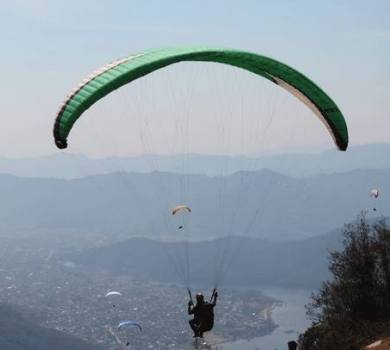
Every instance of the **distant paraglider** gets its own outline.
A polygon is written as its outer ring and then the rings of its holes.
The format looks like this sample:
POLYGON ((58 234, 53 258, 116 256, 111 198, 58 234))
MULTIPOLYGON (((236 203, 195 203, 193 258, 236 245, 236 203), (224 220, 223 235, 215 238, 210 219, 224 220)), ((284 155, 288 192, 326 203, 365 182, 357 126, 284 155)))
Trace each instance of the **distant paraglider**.
POLYGON ((124 321, 119 323, 117 329, 118 327, 118 331, 119 330, 123 328, 129 327, 130 328, 135 327, 142 331, 142 329, 141 325, 134 321, 128 320, 129 321, 124 321))
MULTIPOLYGON (((142 332, 142 328, 140 324, 134 321, 128 320, 129 321, 124 321, 119 323, 117 327, 118 331, 119 331, 126 328, 138 328, 140 332, 141 330, 142 332)), ((127 347, 128 345, 129 347, 130 343, 127 339, 126 344, 127 347)))
MULTIPOLYGON (((119 292, 115 291, 111 291, 107 293, 106 293, 105 297, 113 301, 113 300, 117 299, 117 298, 122 296, 123 295, 119 292)), ((115 303, 114 303, 112 305, 115 309, 116 305, 115 303)))
MULTIPOLYGON (((372 189, 370 192, 370 197, 377 199, 379 196, 379 190, 377 189, 372 189)), ((375 208, 374 206, 373 211, 377 211, 376 206, 375 208)))
MULTIPOLYGON (((191 208, 185 205, 178 205, 172 209, 172 215, 178 215, 182 213, 192 213, 192 212, 191 208)), ((182 230, 184 228, 184 224, 180 224, 182 225, 178 226, 178 230, 182 230)))
POLYGON ((182 211, 186 211, 190 213, 192 212, 191 208, 185 205, 179 205, 175 207, 172 210, 172 215, 176 215, 176 214, 181 212, 182 211))
POLYGON ((376 198, 380 197, 379 196, 379 190, 377 189, 372 189, 370 192, 370 196, 376 198))
POLYGON ((115 291, 111 291, 109 292, 104 296, 107 297, 115 295, 117 296, 121 296, 123 295, 119 292, 115 291))

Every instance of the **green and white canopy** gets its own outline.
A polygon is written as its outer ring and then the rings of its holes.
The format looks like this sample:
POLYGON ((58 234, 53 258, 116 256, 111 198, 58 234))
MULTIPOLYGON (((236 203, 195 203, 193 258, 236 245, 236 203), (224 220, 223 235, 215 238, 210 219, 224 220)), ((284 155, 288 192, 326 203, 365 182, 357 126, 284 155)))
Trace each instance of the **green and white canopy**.
POLYGON ((71 93, 61 107, 56 119, 53 132, 57 148, 67 148, 67 138, 76 120, 90 107, 96 102, 114 90, 152 72, 172 64, 185 61, 196 61, 222 63, 244 69, 267 79, 287 90, 309 107, 322 121, 329 131, 339 149, 346 150, 348 145, 348 132, 346 123, 340 110, 330 97, 319 87, 309 79, 299 72, 283 63, 267 57, 253 53, 232 49, 197 47, 182 47, 178 48, 168 48, 144 52, 117 60, 99 69, 80 83, 71 93))

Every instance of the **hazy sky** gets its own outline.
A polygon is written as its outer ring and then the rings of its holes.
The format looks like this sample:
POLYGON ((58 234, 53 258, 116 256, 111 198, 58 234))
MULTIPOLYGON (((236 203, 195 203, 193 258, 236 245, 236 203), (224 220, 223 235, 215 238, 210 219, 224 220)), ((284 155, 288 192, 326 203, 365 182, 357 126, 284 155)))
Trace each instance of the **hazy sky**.
MULTIPOLYGON (((263 1, 257 0, 185 1, 181 0, 169 1, 128 1, 14 0, 1 3, 1 101, 0 156, 16 157, 48 154, 57 152, 53 144, 51 130, 58 107, 71 88, 87 74, 113 59, 146 49, 180 45, 210 45, 245 49, 271 56, 296 68, 318 83, 336 102, 344 113, 349 126, 351 145, 375 142, 390 142, 390 1, 332 1, 263 1)), ((141 133, 156 133, 155 148, 166 154, 175 150, 173 144, 165 141, 174 137, 174 124, 184 108, 191 121, 190 132, 182 132, 181 137, 190 136, 190 151, 209 153, 257 153, 261 151, 254 136, 255 122, 260 113, 262 120, 261 131, 273 134, 261 141, 263 150, 275 152, 309 147, 313 149, 330 148, 331 144, 319 122, 293 100, 266 82, 259 82, 247 73, 207 65, 203 68, 188 66, 171 68, 127 89, 124 105, 117 107, 124 94, 112 97, 89 112, 86 119, 81 122, 73 137, 74 146, 70 151, 83 152, 95 156, 113 154, 139 154, 145 151, 141 133), (231 131, 218 134, 224 119, 214 123, 209 121, 217 113, 241 116, 228 122, 231 131), (124 111, 137 114, 137 121, 130 118, 120 118, 116 115, 124 111), (99 148, 91 139, 90 133, 103 135, 99 148), (271 108, 276 108, 278 114, 269 129, 266 123, 272 119, 271 108), (219 134, 227 138, 218 145, 215 141, 219 134), (284 137, 294 128, 300 129, 295 135, 284 137), (169 106, 165 94, 174 95, 169 106), (240 140, 246 140, 247 145, 238 147, 240 140), (194 85, 187 91, 186 86, 190 80, 194 85), (247 120, 244 127, 240 121, 244 115, 247 120), (151 117, 158 114, 154 126, 151 117), (193 122, 193 118, 200 115, 199 122, 193 122), (150 118, 146 127, 143 118, 150 118)))

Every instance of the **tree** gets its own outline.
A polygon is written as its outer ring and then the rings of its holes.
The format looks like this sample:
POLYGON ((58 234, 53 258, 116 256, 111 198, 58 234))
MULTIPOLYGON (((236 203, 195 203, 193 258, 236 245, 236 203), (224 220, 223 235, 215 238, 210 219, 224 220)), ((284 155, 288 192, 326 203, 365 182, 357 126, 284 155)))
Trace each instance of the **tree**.
POLYGON ((355 224, 345 225, 343 244, 343 250, 330 253, 330 262, 329 269, 332 274, 332 280, 324 282, 318 293, 312 296, 312 301, 307 307, 308 314, 312 321, 312 325, 300 338, 300 348, 314 350, 359 349, 361 345, 381 331, 384 325, 390 322, 390 231, 386 226, 385 219, 374 225, 368 223, 364 213, 362 213, 355 224))

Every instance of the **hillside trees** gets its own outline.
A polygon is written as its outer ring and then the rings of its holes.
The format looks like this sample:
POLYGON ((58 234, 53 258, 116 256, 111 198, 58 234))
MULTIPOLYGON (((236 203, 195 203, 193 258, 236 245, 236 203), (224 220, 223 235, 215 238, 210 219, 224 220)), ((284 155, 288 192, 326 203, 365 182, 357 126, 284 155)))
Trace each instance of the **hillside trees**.
POLYGON ((300 349, 307 350, 317 350, 358 349, 369 340, 374 338, 384 331, 390 323, 390 231, 384 219, 373 225, 369 224, 364 213, 362 213, 355 224, 345 225, 343 244, 343 250, 331 252, 329 269, 332 275, 332 280, 324 282, 318 293, 312 296, 312 302, 307 306, 308 314, 313 322, 311 327, 300 337, 300 349))

